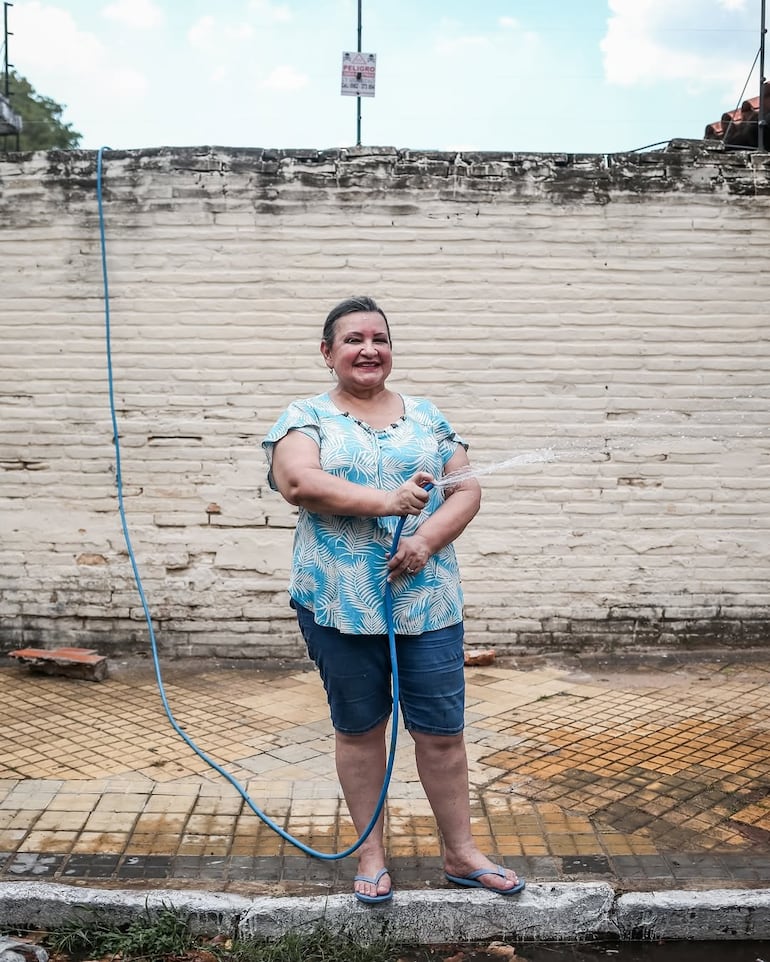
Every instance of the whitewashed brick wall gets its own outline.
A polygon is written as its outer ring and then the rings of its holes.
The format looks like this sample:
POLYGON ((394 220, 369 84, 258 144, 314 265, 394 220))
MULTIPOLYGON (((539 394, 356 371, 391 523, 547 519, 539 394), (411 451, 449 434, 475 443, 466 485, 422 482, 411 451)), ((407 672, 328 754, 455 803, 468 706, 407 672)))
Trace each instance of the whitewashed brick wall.
MULTIPOLYGON (((508 653, 765 645, 770 618, 770 479, 767 237, 770 224, 770 159, 682 141, 663 153, 621 157, 481 154, 460 156, 380 149, 322 152, 192 149, 104 153, 104 192, 115 392, 128 526, 162 652, 264 658, 297 658, 304 655, 285 591, 295 512, 267 488, 260 439, 289 399, 322 391, 331 383, 317 349, 328 308, 348 294, 370 293, 388 312, 396 345, 392 388, 432 397, 471 444, 471 458, 479 467, 535 451, 535 462, 486 475, 482 512, 458 542, 465 587, 468 642, 508 653), (537 452, 551 445, 557 460, 537 462, 537 452)), ((0 649, 77 644, 115 653, 147 649, 147 630, 120 527, 108 400, 95 153, 79 151, 0 156, 0 649)))

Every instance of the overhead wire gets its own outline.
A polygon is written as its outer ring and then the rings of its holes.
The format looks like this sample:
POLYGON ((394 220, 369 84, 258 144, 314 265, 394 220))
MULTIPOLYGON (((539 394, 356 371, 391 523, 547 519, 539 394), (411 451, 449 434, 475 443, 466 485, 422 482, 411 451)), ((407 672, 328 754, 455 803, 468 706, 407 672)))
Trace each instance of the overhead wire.
MULTIPOLYGON (((737 112, 744 100, 745 94, 755 68, 761 55, 762 50, 761 45, 758 49, 751 67, 748 74, 742 90, 733 113, 737 112)), ((722 140, 724 138, 734 125, 734 117, 731 116, 728 124, 722 135, 722 140)))

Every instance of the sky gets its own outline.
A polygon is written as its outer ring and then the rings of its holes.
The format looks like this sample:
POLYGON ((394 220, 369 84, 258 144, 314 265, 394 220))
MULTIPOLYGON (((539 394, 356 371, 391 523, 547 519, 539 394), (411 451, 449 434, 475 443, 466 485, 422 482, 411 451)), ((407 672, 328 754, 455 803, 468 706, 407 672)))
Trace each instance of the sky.
MULTIPOLYGON (((707 125, 759 92, 761 0, 361 0, 361 51, 377 55, 375 97, 361 98, 361 144, 414 150, 609 153, 637 150, 677 138, 700 139, 707 125)), ((355 146, 357 139, 357 98, 341 95, 342 53, 358 50, 358 0, 15 0, 8 9, 8 60, 37 92, 65 106, 62 119, 82 135, 81 148, 126 149, 197 146, 324 149, 355 146)))

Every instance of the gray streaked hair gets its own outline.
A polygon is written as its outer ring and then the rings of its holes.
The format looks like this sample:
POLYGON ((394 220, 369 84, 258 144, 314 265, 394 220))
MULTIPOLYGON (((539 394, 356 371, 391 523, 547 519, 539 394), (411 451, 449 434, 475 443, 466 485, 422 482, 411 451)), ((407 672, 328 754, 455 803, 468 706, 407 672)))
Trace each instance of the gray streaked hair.
POLYGON ((392 342, 388 321, 384 312, 371 297, 364 296, 346 298, 334 307, 328 314, 323 327, 322 338, 328 348, 332 347, 335 335, 336 323, 340 318, 349 314, 358 312, 379 313, 385 322, 388 338, 392 342))

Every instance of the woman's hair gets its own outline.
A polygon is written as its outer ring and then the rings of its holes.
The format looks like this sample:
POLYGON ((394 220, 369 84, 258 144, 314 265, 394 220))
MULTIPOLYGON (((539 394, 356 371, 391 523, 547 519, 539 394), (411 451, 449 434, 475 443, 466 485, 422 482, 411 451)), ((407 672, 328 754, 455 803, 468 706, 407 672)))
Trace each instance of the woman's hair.
POLYGON ((388 338, 392 342, 388 321, 384 312, 371 297, 365 296, 352 297, 342 301, 330 311, 325 321, 322 334, 323 340, 330 349, 332 347, 335 335, 336 323, 340 318, 349 314, 358 312, 379 313, 385 322, 388 338))

